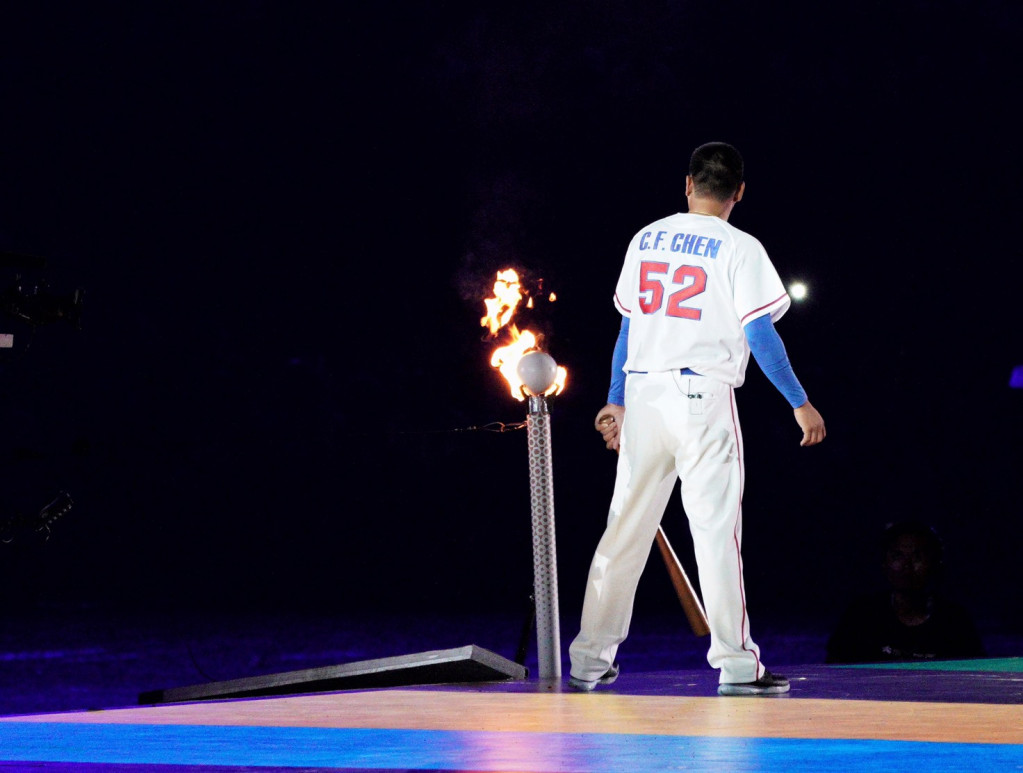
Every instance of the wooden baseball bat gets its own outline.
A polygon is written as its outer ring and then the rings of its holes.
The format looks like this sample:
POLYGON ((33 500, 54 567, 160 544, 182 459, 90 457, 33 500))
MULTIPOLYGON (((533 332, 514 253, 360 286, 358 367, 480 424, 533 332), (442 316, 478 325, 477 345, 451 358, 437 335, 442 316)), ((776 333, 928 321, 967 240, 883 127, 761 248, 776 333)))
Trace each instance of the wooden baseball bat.
MULTIPOLYGON (((656 542, 667 569, 678 598, 692 630, 696 636, 704 636, 710 633, 709 624, 703 607, 676 554, 670 544, 660 524, 656 536, 656 542)), ((611 415, 600 416, 599 422, 603 424, 615 421, 611 415)))
POLYGON ((664 561, 676 593, 692 630, 696 636, 704 636, 710 633, 709 624, 704 610, 677 556, 667 539, 662 527, 658 526, 656 542, 664 561))

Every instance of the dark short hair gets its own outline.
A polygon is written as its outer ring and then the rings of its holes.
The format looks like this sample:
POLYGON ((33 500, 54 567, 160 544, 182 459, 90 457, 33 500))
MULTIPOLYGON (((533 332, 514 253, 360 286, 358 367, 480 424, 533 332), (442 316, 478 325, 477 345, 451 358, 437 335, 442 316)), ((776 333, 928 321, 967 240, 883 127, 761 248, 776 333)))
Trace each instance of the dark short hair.
POLYGON ((697 147, 691 157, 688 172, 693 181, 695 193, 702 196, 709 196, 719 201, 725 201, 735 194, 743 181, 744 163, 739 151, 731 145, 723 142, 710 142, 697 147))
POLYGON ((936 564, 942 563, 944 551, 943 541, 935 529, 927 523, 913 519, 909 519, 887 524, 881 538, 882 553, 886 553, 896 542, 902 536, 911 536, 919 538, 925 547, 931 560, 936 564))

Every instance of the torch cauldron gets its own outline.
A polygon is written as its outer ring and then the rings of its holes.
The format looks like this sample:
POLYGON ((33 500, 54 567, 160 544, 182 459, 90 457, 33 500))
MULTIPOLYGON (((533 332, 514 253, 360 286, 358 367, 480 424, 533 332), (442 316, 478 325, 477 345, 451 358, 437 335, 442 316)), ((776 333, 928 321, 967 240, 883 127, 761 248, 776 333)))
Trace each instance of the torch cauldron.
POLYGON ((529 396, 529 409, 527 427, 531 500, 534 577, 534 594, 536 613, 539 677, 543 679, 558 679, 561 675, 560 636, 559 619, 550 419, 545 393, 554 384, 557 374, 557 365, 551 356, 538 350, 524 354, 517 367, 517 372, 523 383, 523 389, 529 396))
MULTIPOLYGON (((539 675, 541 679, 559 679, 561 675, 560 642, 551 450, 550 418, 546 400, 547 395, 560 393, 566 384, 567 373, 551 356, 540 350, 537 338, 530 330, 519 331, 512 320, 524 294, 515 270, 508 269, 498 273, 494 288, 494 297, 485 300, 487 313, 480 322, 495 337, 501 329, 507 331, 510 342, 494 350, 490 362, 506 379, 512 396, 519 401, 528 398, 529 408, 527 424, 531 494, 534 571, 534 597, 538 647, 539 675)), ((532 308, 532 298, 526 307, 532 308)))

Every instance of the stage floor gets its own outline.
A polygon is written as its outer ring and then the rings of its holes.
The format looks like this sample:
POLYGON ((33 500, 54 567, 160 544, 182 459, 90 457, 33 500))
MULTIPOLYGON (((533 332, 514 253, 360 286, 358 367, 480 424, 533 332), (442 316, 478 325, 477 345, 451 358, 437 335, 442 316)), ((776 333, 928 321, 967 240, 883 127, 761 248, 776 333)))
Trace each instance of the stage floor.
MULTIPOLYGON (((623 673, 614 684, 588 695, 532 676, 504 681, 312 691, 297 689, 280 696, 138 706, 142 692, 347 663, 475 643, 505 659, 513 658, 523 630, 520 616, 341 620, 335 617, 158 615, 138 619, 66 610, 48 620, 6 618, 0 636, 0 771, 243 771, 248 770, 625 772, 675 770, 909 770, 1023 770, 1023 659, 1015 639, 993 647, 999 656, 979 660, 881 667, 843 667, 812 664, 822 645, 819 631, 760 636, 773 668, 792 679, 792 692, 780 697, 730 698, 716 696, 716 675, 704 662, 706 640, 693 638, 673 616, 662 626, 641 618, 621 654, 623 673)), ((533 653, 526 664, 536 673, 533 653)))
POLYGON ((709 670, 623 674, 615 684, 591 694, 573 692, 561 684, 532 679, 467 684, 352 690, 251 699, 223 700, 0 718, 0 771, 27 765, 44 770, 152 770, 156 766, 175 766, 167 770, 234 770, 278 768, 356 771, 518 771, 553 772, 697 770, 1015 770, 1023 766, 1023 658, 931 663, 926 669, 811 666, 787 669, 794 685, 788 696, 726 699, 715 695, 715 675, 709 670))

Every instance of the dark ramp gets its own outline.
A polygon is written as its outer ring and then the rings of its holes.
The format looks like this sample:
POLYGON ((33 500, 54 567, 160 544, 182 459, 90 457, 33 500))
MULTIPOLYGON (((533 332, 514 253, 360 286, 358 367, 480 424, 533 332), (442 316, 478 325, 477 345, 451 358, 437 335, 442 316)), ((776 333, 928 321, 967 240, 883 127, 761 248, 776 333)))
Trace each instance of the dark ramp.
POLYGON ((246 678, 144 692, 139 697, 140 704, 270 696, 329 691, 407 686, 488 682, 526 678, 527 670, 522 666, 474 644, 458 648, 426 652, 246 678))

